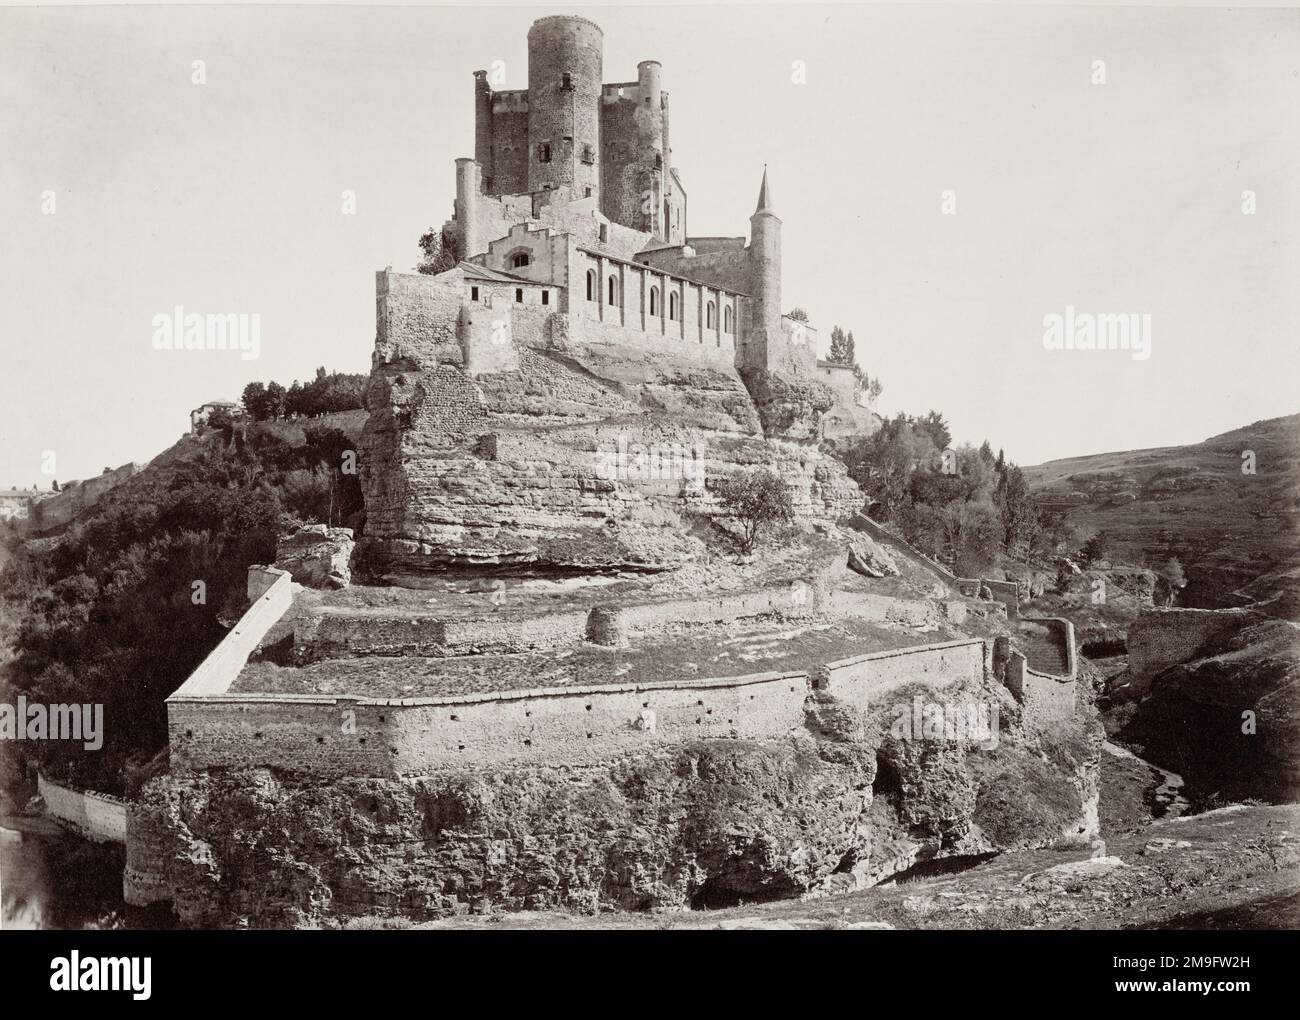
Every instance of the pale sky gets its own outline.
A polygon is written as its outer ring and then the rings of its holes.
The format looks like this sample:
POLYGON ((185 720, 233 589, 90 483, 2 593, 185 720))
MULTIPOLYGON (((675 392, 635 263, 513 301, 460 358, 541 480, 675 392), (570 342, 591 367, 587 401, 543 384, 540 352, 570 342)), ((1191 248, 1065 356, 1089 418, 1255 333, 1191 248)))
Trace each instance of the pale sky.
POLYGON ((784 231, 784 306, 804 306, 826 339, 833 323, 854 330, 860 364, 883 381, 882 413, 943 411, 958 440, 989 440, 1021 464, 1093 452, 1186 443, 1300 406, 1300 13, 1294 9, 698 5, 678 8, 261 8, 0 8, 0 485, 49 485, 40 457, 52 450, 61 482, 159 453, 187 429, 189 408, 211 397, 237 398, 247 380, 310 378, 316 366, 367 372, 374 338, 374 271, 414 267, 419 233, 451 216, 455 157, 473 154, 472 71, 505 60, 508 88, 526 88, 526 29, 542 14, 581 13, 603 26, 605 81, 634 80, 638 59, 659 59, 671 98, 673 158, 688 191, 690 234, 746 234, 764 162, 784 231), (253 362, 228 352, 158 352, 151 347, 152 318, 181 304, 187 311, 261 314, 262 355, 253 362), (1150 314, 1153 353, 1141 363, 1124 352, 1045 351, 1042 318, 1070 306, 1085 312, 1150 314), (342 191, 356 192, 356 215, 341 213, 342 191), (194 60, 206 62, 206 85, 191 84, 194 60), (943 191, 956 192, 956 215, 941 212, 943 191), (793 61, 806 62, 806 84, 792 82, 793 61), (1256 213, 1242 214, 1244 190, 1255 192, 1256 213), (1096 60, 1105 61, 1105 84, 1092 84, 1096 60), (42 213, 44 191, 54 191, 56 212, 42 213))

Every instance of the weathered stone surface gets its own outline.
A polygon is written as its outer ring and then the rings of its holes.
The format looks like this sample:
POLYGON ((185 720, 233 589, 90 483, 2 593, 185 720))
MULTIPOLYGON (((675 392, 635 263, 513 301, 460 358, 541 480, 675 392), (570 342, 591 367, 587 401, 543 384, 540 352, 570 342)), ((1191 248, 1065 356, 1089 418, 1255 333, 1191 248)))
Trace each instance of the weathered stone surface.
POLYGON ((354 548, 353 531, 347 528, 330 528, 321 523, 303 527, 278 541, 276 566, 289 572, 295 582, 314 588, 341 588, 351 584, 351 560, 354 548))
POLYGON ((890 553, 863 532, 844 531, 849 543, 848 566, 855 571, 868 577, 877 578, 896 575, 900 572, 897 564, 890 553))
POLYGON ((1027 875, 1022 881, 1022 885, 1031 890, 1070 889, 1077 889, 1109 874, 1114 870, 1127 866, 1120 858, 1113 856, 1105 856, 1081 861, 1069 862, 1051 867, 1043 871, 1027 875))
POLYGON ((368 395, 369 415, 362 441, 362 479, 367 509, 365 551, 378 572, 396 574, 460 566, 531 566, 555 568, 665 570, 699 558, 703 545, 688 532, 693 515, 725 515, 706 480, 757 466, 775 470, 788 485, 798 520, 830 523, 856 512, 863 497, 839 461, 791 438, 799 429, 764 434, 756 405, 734 367, 691 363, 664 353, 610 344, 575 344, 560 351, 521 347, 518 370, 471 377, 440 354, 411 358, 406 351, 380 345, 368 395))

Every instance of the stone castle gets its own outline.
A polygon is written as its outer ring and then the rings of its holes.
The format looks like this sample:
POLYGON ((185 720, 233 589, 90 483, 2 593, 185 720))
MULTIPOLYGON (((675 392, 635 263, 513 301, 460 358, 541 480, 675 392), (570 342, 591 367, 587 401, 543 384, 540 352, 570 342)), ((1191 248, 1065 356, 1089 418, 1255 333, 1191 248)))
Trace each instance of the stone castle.
POLYGON ((705 478, 760 464, 782 473, 805 520, 835 520, 859 508, 861 496, 839 463, 817 451, 823 439, 871 430, 872 421, 853 368, 817 361, 817 330, 782 313, 781 228, 764 167, 748 237, 691 237, 687 227, 687 196, 669 144, 669 105, 658 61, 641 61, 635 82, 603 83, 602 30, 586 18, 540 18, 529 30, 528 90, 494 91, 484 71, 474 72, 475 156, 457 159, 455 213, 442 232, 461 260, 438 275, 378 273, 377 334, 364 461, 368 549, 406 573, 427 566, 539 563, 566 566, 659 569, 692 557, 680 513, 711 508, 705 478), (613 447, 630 445, 653 453, 674 447, 708 451, 701 471, 674 489, 661 478, 598 478, 592 467, 613 447))
MULTIPOLYGON (((812 373, 815 360, 815 334, 781 314, 781 222, 773 209, 765 170, 747 244, 744 237, 690 237, 687 228, 687 198, 669 146, 669 105, 658 61, 641 61, 636 82, 602 83, 602 29, 577 17, 550 17, 537 20, 528 33, 528 90, 493 92, 484 71, 475 72, 475 158, 457 160, 457 200, 453 224, 465 257, 478 265, 554 289, 558 312, 567 313, 571 332, 630 336, 643 343, 666 338, 709 347, 733 358, 738 367, 812 373)), ((524 287, 522 301, 543 300, 532 287, 524 287)))

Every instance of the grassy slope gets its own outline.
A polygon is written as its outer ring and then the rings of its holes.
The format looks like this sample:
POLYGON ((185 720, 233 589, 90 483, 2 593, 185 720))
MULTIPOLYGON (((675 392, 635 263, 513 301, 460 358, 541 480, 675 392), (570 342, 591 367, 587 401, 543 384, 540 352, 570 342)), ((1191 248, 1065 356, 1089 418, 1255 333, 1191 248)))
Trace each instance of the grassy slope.
POLYGON ((1184 604, 1213 605, 1218 597, 1279 566, 1300 565, 1300 414, 1257 422, 1193 445, 1100 454, 1054 461, 1023 469, 1038 498, 1073 492, 1087 493, 1087 502, 1068 510, 1066 519, 1084 535, 1104 529, 1113 539, 1113 559, 1125 563, 1158 562, 1172 554, 1181 558, 1189 580, 1184 604), (1243 451, 1254 451, 1256 474, 1243 474, 1243 451), (1134 492, 1132 503, 1115 493, 1134 492))

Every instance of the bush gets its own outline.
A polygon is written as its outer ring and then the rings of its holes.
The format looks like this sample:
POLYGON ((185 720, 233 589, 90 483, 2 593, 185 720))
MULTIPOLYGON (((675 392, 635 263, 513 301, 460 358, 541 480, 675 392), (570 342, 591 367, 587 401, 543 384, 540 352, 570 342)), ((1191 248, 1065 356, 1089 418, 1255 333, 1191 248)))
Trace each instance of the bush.
POLYGON ((711 486, 728 512, 739 521, 743 529, 742 546, 747 553, 753 550, 761 529, 793 519, 793 505, 788 488, 774 472, 762 469, 754 469, 717 480, 711 486))

